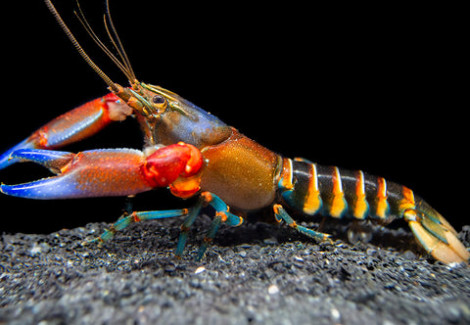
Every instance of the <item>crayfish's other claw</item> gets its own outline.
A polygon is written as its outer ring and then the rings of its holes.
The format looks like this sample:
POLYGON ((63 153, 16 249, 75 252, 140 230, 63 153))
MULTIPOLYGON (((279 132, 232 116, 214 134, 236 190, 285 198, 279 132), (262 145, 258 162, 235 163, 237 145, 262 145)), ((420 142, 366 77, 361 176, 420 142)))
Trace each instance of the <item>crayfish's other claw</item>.
POLYGON ((81 105, 54 119, 34 132, 27 138, 1 155, 0 156, 0 170, 19 161, 11 156, 14 152, 21 149, 55 149, 79 141, 95 134, 113 121, 122 121, 132 114, 133 110, 118 97, 112 93, 109 94, 81 105))
POLYGON ((7 150, 7 151, 0 155, 0 170, 5 168, 13 164, 18 163, 19 159, 13 157, 13 153, 21 149, 27 149, 34 148, 34 145, 26 140, 25 140, 11 148, 7 150))
POLYGON ((86 151, 77 154, 65 152, 35 149, 16 150, 12 155, 16 159, 36 162, 48 168, 59 176, 57 176, 17 185, 0 185, 0 192, 7 195, 33 199, 57 199, 110 196, 127 196, 149 190, 153 187, 142 177, 141 168, 145 160, 143 153, 137 150, 127 149, 101 150, 86 151))
POLYGON ((468 263, 470 258, 470 254, 457 237, 457 233, 453 227, 438 213, 435 211, 426 209, 426 212, 418 211, 410 209, 405 212, 405 218, 418 241, 424 248, 429 253, 437 260, 447 264, 452 263, 468 263))

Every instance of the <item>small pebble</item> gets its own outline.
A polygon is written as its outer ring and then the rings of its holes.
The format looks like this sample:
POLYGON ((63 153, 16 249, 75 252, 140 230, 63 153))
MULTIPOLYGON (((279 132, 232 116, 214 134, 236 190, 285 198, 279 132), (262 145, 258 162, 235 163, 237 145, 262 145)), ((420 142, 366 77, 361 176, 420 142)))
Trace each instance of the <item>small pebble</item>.
POLYGON ((271 285, 270 287, 269 285, 268 292, 271 296, 272 295, 279 293, 279 288, 275 285, 271 285))
POLYGON ((195 271, 194 274, 199 274, 205 271, 206 270, 204 266, 202 266, 198 267, 195 271))

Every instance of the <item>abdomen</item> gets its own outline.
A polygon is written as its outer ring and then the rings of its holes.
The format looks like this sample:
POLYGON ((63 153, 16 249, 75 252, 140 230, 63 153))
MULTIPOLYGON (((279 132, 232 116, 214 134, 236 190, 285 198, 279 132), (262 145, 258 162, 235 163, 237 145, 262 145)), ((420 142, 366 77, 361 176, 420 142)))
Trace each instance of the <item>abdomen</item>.
POLYGON ((323 166, 303 160, 284 159, 284 173, 279 185, 284 200, 288 205, 309 215, 320 213, 338 218, 347 217, 362 219, 368 217, 384 221, 390 221, 397 217, 402 217, 405 210, 415 207, 415 197, 411 190, 401 185, 387 181, 383 178, 374 176, 361 171, 353 171, 331 166, 323 166), (291 170, 290 174, 286 171, 291 170))

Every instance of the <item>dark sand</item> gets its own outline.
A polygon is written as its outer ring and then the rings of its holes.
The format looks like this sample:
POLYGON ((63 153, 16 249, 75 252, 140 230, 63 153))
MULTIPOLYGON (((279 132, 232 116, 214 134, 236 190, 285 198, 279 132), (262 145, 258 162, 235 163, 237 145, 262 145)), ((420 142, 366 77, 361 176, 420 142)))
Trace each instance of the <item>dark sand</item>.
MULTIPOLYGON (((0 276, 0 324, 257 324, 470 324, 470 268, 463 266, 446 266, 420 254, 416 249, 408 232, 398 229, 375 234, 372 243, 351 245, 342 240, 318 244, 284 227, 259 223, 250 223, 238 228, 222 228, 205 258, 200 262, 194 261, 198 246, 210 219, 203 216, 196 223, 183 258, 179 260, 174 255, 181 219, 177 218, 133 225, 100 248, 96 244, 82 245, 84 241, 93 238, 103 231, 105 224, 89 224, 84 227, 56 232, 49 235, 3 234, 1 243, 0 276)), ((460 236, 469 247, 470 227, 465 226, 460 236)))

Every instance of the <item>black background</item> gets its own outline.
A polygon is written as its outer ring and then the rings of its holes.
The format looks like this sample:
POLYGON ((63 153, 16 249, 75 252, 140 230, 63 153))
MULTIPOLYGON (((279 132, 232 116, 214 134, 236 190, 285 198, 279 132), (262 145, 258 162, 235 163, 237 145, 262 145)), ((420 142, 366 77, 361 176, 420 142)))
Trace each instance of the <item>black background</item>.
MULTIPOLYGON (((324 7, 272 5, 258 8, 238 2, 215 6, 177 3, 172 5, 142 0, 138 1, 111 1, 113 17, 139 79, 174 91, 225 121, 272 150, 290 157, 301 156, 319 163, 363 170, 408 186, 430 203, 458 228, 468 223, 467 209, 468 193, 463 189, 467 183, 468 111, 468 40, 459 8, 425 7, 324 7)), ((4 2, 2 23, 3 85, 0 136, 0 151, 5 150, 54 117, 106 92, 105 85, 77 54, 42 2, 4 2)), ((1 232, 47 232, 84 225, 90 221, 115 221, 124 205, 122 198, 54 201, 33 201, 2 196, 0 200, 2 211, 1 232)), ((73 151, 105 147, 141 147, 138 125, 130 121, 111 126, 97 136, 66 149, 73 151)), ((58 8, 89 54, 115 81, 125 85, 126 81, 116 68, 91 43, 72 14, 75 1, 58 1, 58 8)), ((41 167, 23 163, 0 171, 0 181, 8 184, 46 176, 41 167)), ((142 195, 137 207, 158 209, 178 205, 163 190, 142 195)), ((81 1, 90 21, 102 35, 103 1, 81 1)))

